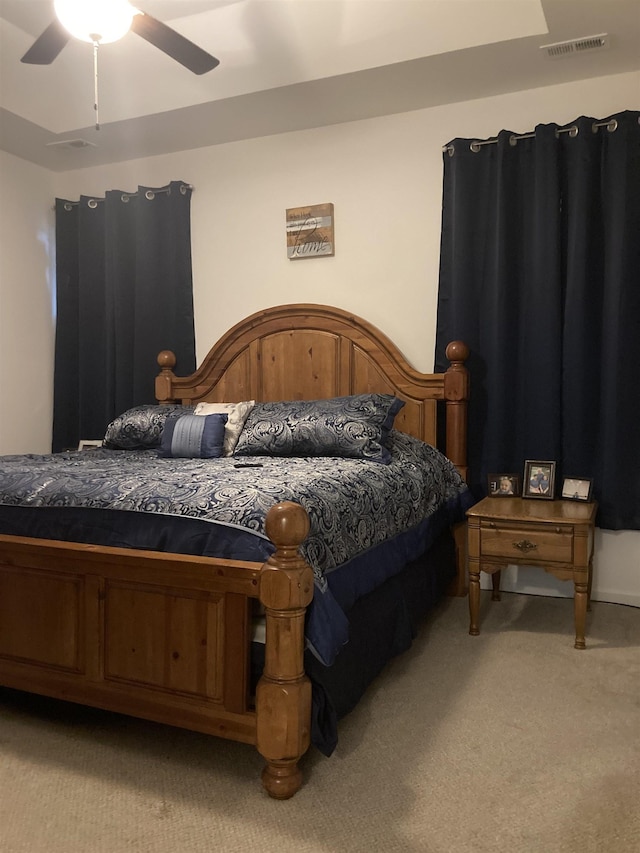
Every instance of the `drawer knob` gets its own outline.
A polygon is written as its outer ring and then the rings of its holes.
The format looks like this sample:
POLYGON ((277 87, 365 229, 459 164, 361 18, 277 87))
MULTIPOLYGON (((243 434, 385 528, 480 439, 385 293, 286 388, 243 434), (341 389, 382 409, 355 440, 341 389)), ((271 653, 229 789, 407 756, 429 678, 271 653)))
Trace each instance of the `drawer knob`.
POLYGON ((512 544, 514 548, 524 553, 528 553, 529 551, 537 549, 537 544, 533 543, 528 540, 524 539, 517 542, 513 542, 512 544))

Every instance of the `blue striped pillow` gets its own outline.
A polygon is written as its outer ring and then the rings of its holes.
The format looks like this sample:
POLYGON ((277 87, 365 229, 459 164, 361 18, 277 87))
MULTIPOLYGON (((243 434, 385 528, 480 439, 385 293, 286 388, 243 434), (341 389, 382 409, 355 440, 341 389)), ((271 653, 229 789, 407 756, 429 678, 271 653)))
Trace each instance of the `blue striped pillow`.
POLYGON ((184 415, 180 417, 167 419, 162 435, 159 456, 169 458, 214 458, 221 457, 223 453, 225 425, 229 416, 225 413, 204 416, 184 415))

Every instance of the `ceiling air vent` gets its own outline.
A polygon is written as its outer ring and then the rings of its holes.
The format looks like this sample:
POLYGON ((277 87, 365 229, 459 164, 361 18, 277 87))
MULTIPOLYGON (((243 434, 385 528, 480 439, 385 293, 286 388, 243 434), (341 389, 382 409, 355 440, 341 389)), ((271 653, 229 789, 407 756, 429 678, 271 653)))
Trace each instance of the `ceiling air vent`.
POLYGON ((586 52, 588 51, 605 49, 609 47, 610 41, 607 33, 601 34, 544 45, 540 46, 540 50, 544 51, 549 58, 555 59, 586 52))
POLYGON ((98 146, 96 144, 80 138, 76 138, 74 139, 63 140, 46 143, 46 147, 51 147, 71 149, 79 149, 98 146))

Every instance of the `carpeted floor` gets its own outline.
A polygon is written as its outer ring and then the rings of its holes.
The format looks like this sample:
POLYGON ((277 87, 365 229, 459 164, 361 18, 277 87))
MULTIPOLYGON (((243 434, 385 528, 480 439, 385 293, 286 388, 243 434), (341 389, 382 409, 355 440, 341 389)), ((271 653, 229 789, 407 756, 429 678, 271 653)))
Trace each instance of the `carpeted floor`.
POLYGON ((329 760, 312 751, 304 758, 305 787, 290 801, 276 803, 263 793, 259 779, 261 759, 252 747, 0 689, 0 853, 196 853, 249 851, 306 853, 364 851, 437 853, 636 853, 640 848, 640 609, 595 602, 587 624, 587 650, 573 650, 573 612, 571 600, 507 594, 496 604, 483 592, 480 637, 469 637, 467 600, 449 598, 424 627, 413 648, 391 664, 341 726, 338 750, 329 760))

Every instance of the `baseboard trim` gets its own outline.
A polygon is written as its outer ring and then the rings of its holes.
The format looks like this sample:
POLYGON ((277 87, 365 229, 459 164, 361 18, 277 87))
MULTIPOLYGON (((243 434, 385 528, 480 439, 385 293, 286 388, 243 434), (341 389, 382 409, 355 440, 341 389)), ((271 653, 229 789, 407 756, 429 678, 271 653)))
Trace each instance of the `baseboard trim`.
POLYGON ((593 601, 599 601, 605 603, 620 604, 640 608, 640 595, 631 594, 622 592, 615 592, 600 590, 593 590, 591 597, 593 601))
MULTIPOLYGON (((545 597, 573 598, 573 583, 557 581, 557 587, 551 584, 555 579, 540 575, 541 582, 539 586, 526 583, 519 583, 509 576, 507 572, 503 572, 501 584, 501 591, 545 597)), ((594 587, 591 596, 592 600, 605 603, 618 604, 640 608, 640 594, 619 591, 615 591, 594 587)), ((481 572, 481 588, 487 590, 491 589, 491 576, 481 572)))

